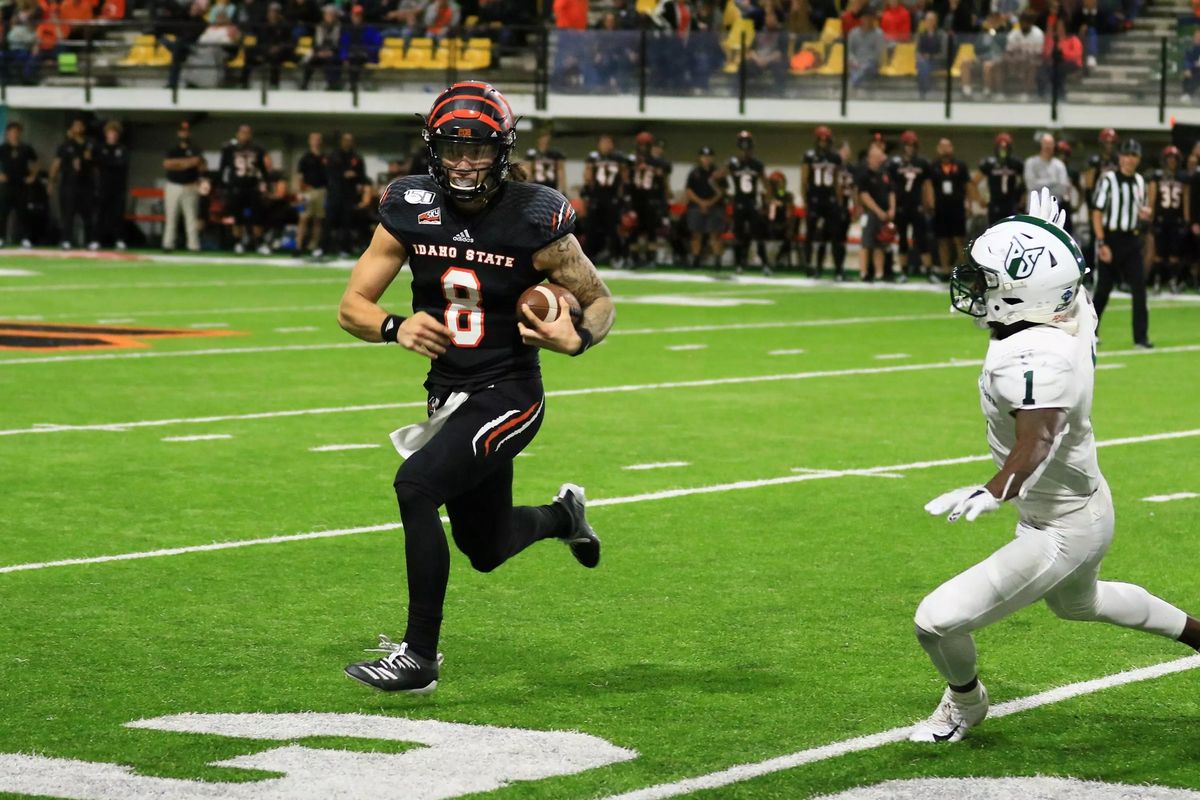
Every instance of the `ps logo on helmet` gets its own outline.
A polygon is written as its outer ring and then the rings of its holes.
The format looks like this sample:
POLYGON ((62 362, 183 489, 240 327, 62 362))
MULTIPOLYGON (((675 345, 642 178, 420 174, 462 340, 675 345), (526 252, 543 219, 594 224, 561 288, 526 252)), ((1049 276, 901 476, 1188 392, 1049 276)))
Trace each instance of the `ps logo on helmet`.
POLYGON ((1046 248, 1043 246, 1028 248, 1022 243, 1019 236, 1015 236, 1010 243, 1007 255, 1004 260, 1008 274, 1015 280, 1019 280, 1029 277, 1032 273, 1038 261, 1046 248))

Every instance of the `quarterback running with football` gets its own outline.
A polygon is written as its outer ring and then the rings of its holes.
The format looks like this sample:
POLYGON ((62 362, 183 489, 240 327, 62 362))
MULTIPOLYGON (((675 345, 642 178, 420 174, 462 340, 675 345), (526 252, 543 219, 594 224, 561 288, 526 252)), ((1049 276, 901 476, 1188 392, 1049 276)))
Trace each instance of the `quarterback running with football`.
POLYGON ((455 543, 477 571, 490 572, 536 541, 553 538, 563 541, 583 567, 598 566, 601 544, 586 520, 583 489, 567 482, 550 505, 513 507, 513 458, 533 440, 543 419, 545 399, 540 374, 538 348, 577 357, 605 337, 615 318, 611 296, 573 234, 576 216, 569 202, 552 187, 508 180, 509 160, 516 138, 514 117, 506 99, 489 84, 468 81, 453 85, 437 97, 421 131, 428 150, 429 173, 398 178, 385 189, 379 204, 380 225, 353 271, 339 309, 339 322, 348 332, 365 341, 393 343, 431 360, 427 382, 428 420, 396 431, 391 438, 405 459, 393 483, 404 528, 408 584, 408 622, 402 644, 380 636, 382 658, 345 667, 349 677, 381 690, 426 693, 436 689, 441 658, 437 650, 450 564, 448 545, 438 510, 444 504, 455 543), (568 313, 545 323, 517 303, 523 292, 547 278, 575 294, 584 310, 578 328, 568 313), (400 316, 382 308, 378 301, 407 261, 412 271, 412 316, 400 316))
POLYGON ((967 248, 966 262, 954 269, 950 283, 953 308, 978 319, 992 331, 979 385, 989 443, 998 471, 985 485, 964 487, 939 496, 924 507, 931 514, 972 521, 1012 499, 1020 512, 1014 539, 985 560, 941 585, 921 602, 915 616, 917 638, 949 685, 934 713, 911 731, 912 742, 956 742, 987 716, 988 692, 978 678, 973 632, 1043 599, 1060 619, 1099 621, 1165 636, 1200 650, 1200 622, 1136 585, 1098 580, 1101 563, 1114 533, 1114 511, 1108 485, 1100 471, 1090 419, 1094 384, 1096 313, 1081 284, 1086 268, 1078 245, 1062 228, 1066 216, 1047 189, 1031 195, 1029 213, 1010 217, 991 226, 967 248))

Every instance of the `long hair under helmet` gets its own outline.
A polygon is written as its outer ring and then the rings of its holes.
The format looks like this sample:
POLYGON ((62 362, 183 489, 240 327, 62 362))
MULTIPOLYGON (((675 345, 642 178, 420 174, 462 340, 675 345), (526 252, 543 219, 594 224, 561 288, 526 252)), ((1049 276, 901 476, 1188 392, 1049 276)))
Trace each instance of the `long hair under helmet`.
POLYGON ((511 152, 516 140, 515 119, 510 105, 503 95, 488 83, 465 81, 452 85, 438 96, 425 120, 422 136, 428 148, 430 174, 445 193, 454 200, 465 203, 488 197, 498 189, 509 173, 511 152), (459 167, 467 163, 484 164, 477 168, 459 167))

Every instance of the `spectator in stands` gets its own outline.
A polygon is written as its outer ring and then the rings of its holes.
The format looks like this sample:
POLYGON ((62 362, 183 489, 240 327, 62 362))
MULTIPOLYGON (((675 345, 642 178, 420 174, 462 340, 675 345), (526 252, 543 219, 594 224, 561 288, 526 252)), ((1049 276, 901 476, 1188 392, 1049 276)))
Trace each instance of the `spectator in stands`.
POLYGON ((457 3, 452 0, 435 0, 427 7, 423 16, 423 23, 425 35, 436 40, 440 40, 448 36, 458 27, 461 17, 461 11, 457 3))
POLYGON ((321 10, 316 0, 285 0, 283 15, 286 20, 293 25, 293 34, 295 38, 312 35, 314 28, 320 23, 322 15, 321 10))
POLYGON ((32 83, 40 60, 39 45, 39 27, 43 21, 43 11, 37 0, 17 0, 15 9, 10 10, 11 15, 6 26, 7 30, 7 51, 2 54, 6 80, 11 73, 10 64, 21 69, 22 76, 26 83, 32 83))
POLYGON ((588 26, 588 0, 553 0, 553 12, 556 27, 561 30, 585 30, 588 26))
POLYGON ((636 33, 618 30, 616 15, 610 12, 602 17, 599 35, 594 38, 589 72, 585 75, 585 84, 608 91, 617 92, 629 91, 633 88, 634 80, 640 55, 636 33))
POLYGON ((57 14, 58 18, 64 25, 59 30, 66 28, 62 38, 74 40, 83 39, 91 29, 86 24, 94 19, 96 0, 59 0, 57 14))
POLYGON ((1046 38, 1044 43, 1042 63, 1039 68, 1038 77, 1038 96, 1043 97, 1052 85, 1059 100, 1066 100, 1066 82, 1070 76, 1083 69, 1084 47, 1079 35, 1068 34, 1065 21, 1059 17, 1055 23, 1054 35, 1046 38))
POLYGON ((219 17, 223 14, 228 21, 236 23, 237 19, 237 7, 229 0, 215 0, 209 7, 208 11, 205 18, 209 24, 217 22, 219 17))
POLYGON ((1017 23, 1022 4, 1020 0, 994 0, 991 7, 992 13, 1000 15, 1003 19, 1003 25, 1008 28, 1017 23))
POLYGON ((972 97, 976 78, 981 82, 984 97, 1000 91, 1002 73, 1001 66, 1007 40, 1005 15, 994 13, 985 20, 982 31, 974 39, 974 58, 966 58, 961 62, 960 67, 963 94, 968 97, 972 97))
POLYGON ((126 9, 125 0, 104 0, 101 4, 99 15, 99 19, 106 21, 119 21, 125 19, 126 9))
POLYGON ((183 121, 178 128, 176 146, 167 151, 163 164, 166 174, 164 194, 164 220, 163 249, 169 251, 175 249, 178 218, 182 212, 188 251, 195 252, 200 251, 199 224, 199 181, 201 173, 207 166, 204 158, 191 141, 189 122, 183 121))
POLYGON ((1039 138, 1039 153, 1026 159, 1024 166, 1024 180, 1026 188, 1031 192, 1038 192, 1043 188, 1049 188, 1050 192, 1057 198, 1063 207, 1069 207, 1071 196, 1071 182, 1066 166, 1056 155, 1056 143, 1052 134, 1044 133, 1039 138))
POLYGON ((182 76, 185 85, 212 88, 224 83, 228 60, 238 51, 240 37, 240 31, 222 11, 217 17, 215 21, 207 26, 193 45, 182 76))
POLYGON ((1117 32, 1116 19, 1110 14, 1101 12, 1097 0, 1082 0, 1080 5, 1071 16, 1069 28, 1080 32, 1085 48, 1085 63, 1089 69, 1097 67, 1097 59, 1102 49, 1103 38, 1117 32))
POLYGON ((699 267, 705 242, 709 243, 716 267, 720 266, 723 250, 721 236, 725 227, 725 212, 724 201, 725 181, 719 177, 713 159, 714 151, 709 147, 702 147, 699 152, 697 163, 687 177, 685 193, 687 201, 686 219, 690 235, 691 267, 699 267))
POLYGON ((948 35, 938 27, 938 18, 936 12, 930 11, 923 17, 916 39, 916 64, 918 89, 921 99, 924 99, 932 87, 934 70, 946 68, 948 41, 948 35))
POLYGON ((764 30, 758 33, 746 57, 748 76, 752 78, 768 78, 773 86, 781 88, 788 68, 788 37, 782 30, 778 18, 773 11, 767 13, 764 30))
POLYGON ((94 236, 87 247, 95 252, 103 244, 112 244, 119 250, 125 250, 124 232, 126 223, 125 212, 127 202, 130 153, 128 146, 121 142, 122 128, 117 121, 109 121, 103 128, 104 141, 95 151, 96 188, 93 230, 94 236))
POLYGON ((886 44, 883 35, 877 27, 874 13, 869 7, 862 10, 861 17, 861 24, 851 31, 847 39, 847 54, 850 71, 850 84, 855 87, 860 87, 866 82, 877 75, 886 51, 886 44))
POLYGON ((341 61, 349 66, 349 75, 352 88, 356 88, 364 65, 368 63, 377 63, 382 42, 382 38, 377 28, 364 22, 364 10, 362 5, 354 5, 351 9, 350 24, 342 28, 339 55, 341 61))
POLYGON ((296 246, 298 252, 310 251, 312 256, 319 258, 324 254, 321 245, 322 228, 325 219, 328 181, 328 159, 323 150, 323 135, 317 131, 308 135, 308 150, 300 159, 297 168, 297 178, 298 192, 303 204, 303 209, 298 219, 296 246))
POLYGON ((1008 34, 1004 59, 1004 76, 1011 86, 1014 82, 1020 93, 1019 99, 1023 102, 1027 101, 1036 84, 1037 71, 1040 65, 1044 42, 1044 33, 1033 24, 1033 15, 1027 12, 1021 15, 1018 29, 1008 34))
POLYGON ((193 0, 189 6, 186 18, 168 26, 168 32, 174 33, 174 38, 162 37, 158 40, 171 54, 171 61, 169 69, 167 88, 175 89, 178 85, 182 69, 195 44, 205 31, 204 18, 206 9, 203 0, 193 0))
POLYGON ((295 58, 295 48, 292 31, 292 26, 283 16, 281 2, 272 2, 269 7, 266 21, 257 28, 257 40, 253 46, 246 48, 241 75, 241 88, 248 88, 251 70, 261 64, 267 64, 269 83, 272 88, 278 88, 282 65, 295 58))
POLYGON ((389 37, 410 39, 417 34, 427 0, 386 0, 381 8, 380 18, 384 29, 382 34, 385 38, 389 37))
POLYGON ((880 18, 880 28, 889 43, 906 42, 912 37, 912 16, 909 10, 898 0, 885 0, 885 5, 880 18))
POLYGON ((251 30, 255 29, 266 21, 271 0, 238 0, 239 6, 239 18, 242 25, 251 30))
POLYGON ((979 31, 979 20, 975 9, 974 0, 946 0, 946 2, 935 2, 934 9, 940 11, 939 16, 946 30, 958 34, 971 34, 979 31))
POLYGON ((28 201, 31 188, 37 178, 39 162, 37 154, 33 147, 22 142, 23 126, 18 122, 9 122, 6 127, 4 144, 0 145, 0 247, 8 239, 9 219, 13 217, 13 239, 20 241, 21 247, 27 249, 31 246, 28 215, 28 201))
POLYGON ((850 33, 861 25, 863 13, 869 10, 868 0, 849 0, 845 9, 840 16, 843 36, 849 36, 850 33))
POLYGON ((354 135, 348 132, 341 135, 338 149, 334 150, 328 157, 328 180, 327 211, 330 249, 344 256, 350 252, 353 236, 353 214, 360 197, 362 185, 367 182, 363 160, 355 148, 354 135))
POLYGON ((327 90, 340 90, 341 60, 339 51, 342 34, 342 26, 337 7, 330 4, 322 8, 322 22, 314 29, 312 50, 304 60, 301 89, 308 89, 315 68, 322 65, 325 69, 327 90))
POLYGON ((1185 50, 1183 56, 1182 71, 1183 91, 1181 99, 1186 102, 1191 100, 1192 96, 1200 85, 1200 25, 1193 30, 1192 44, 1185 50))
POLYGON ((62 250, 70 249, 74 241, 74 232, 77 217, 83 228, 83 243, 92 241, 92 214, 88 203, 91 199, 94 149, 92 142, 88 140, 86 122, 82 117, 76 117, 69 126, 66 137, 57 150, 49 170, 48 180, 51 193, 57 196, 59 206, 62 250))

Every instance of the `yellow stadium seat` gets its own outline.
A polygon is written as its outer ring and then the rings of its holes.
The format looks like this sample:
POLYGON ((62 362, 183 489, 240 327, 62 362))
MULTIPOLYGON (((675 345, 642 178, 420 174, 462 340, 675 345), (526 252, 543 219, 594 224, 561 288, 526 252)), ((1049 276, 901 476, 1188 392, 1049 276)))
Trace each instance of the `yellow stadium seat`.
POLYGON ((820 39, 827 43, 832 42, 842 37, 842 24, 840 18, 834 17, 826 19, 823 27, 820 39))
POLYGON ((297 39, 295 51, 295 55, 298 60, 303 58, 311 53, 313 48, 313 36, 302 36, 297 39))
POLYGON ((367 64, 368 69, 384 69, 401 68, 404 56, 403 47, 403 38, 389 38, 385 39, 380 51, 377 63, 371 63, 367 64))
POLYGON ((840 41, 832 44, 826 61, 816 72, 822 75, 841 75, 845 69, 845 51, 844 44, 840 41))
POLYGON ((243 39, 240 47, 236 55, 226 63, 228 68, 242 68, 245 64, 245 52, 246 48, 255 46, 257 42, 257 37, 252 35, 246 35, 243 39))
POLYGON ((413 69, 427 69, 432 66, 434 59, 434 53, 433 40, 429 38, 413 38, 407 50, 400 63, 393 65, 400 68, 413 69))
POLYGON ((478 70, 490 67, 492 59, 491 40, 484 38, 473 38, 468 40, 465 47, 460 53, 457 68, 465 70, 478 70))
POLYGON ((156 45, 154 35, 143 34, 136 37, 129 51, 124 58, 117 63, 121 66, 150 66, 155 64, 156 50, 162 50, 166 55, 169 64, 170 53, 160 46, 156 45))
POLYGON ((916 76, 916 47, 914 43, 908 42, 906 43, 897 43, 887 64, 880 68, 880 74, 889 77, 916 76))
POLYGON ((965 62, 976 60, 976 53, 973 43, 965 43, 960 45, 956 55, 954 63, 951 69, 951 75, 958 78, 961 74, 961 65, 965 62))
MULTIPOLYGON (((722 19, 722 28, 726 31, 742 19, 742 15, 734 0, 727 0, 723 10, 722 19)), ((638 12, 648 14, 652 12, 657 5, 657 2, 646 2, 645 4, 650 6, 650 10, 643 12, 641 8, 643 4, 642 0, 638 1, 638 12)))
POLYGON ((753 21, 748 19, 739 19, 729 30, 725 43, 725 49, 730 53, 737 53, 743 45, 743 35, 745 48, 749 49, 754 39, 755 34, 753 21))

